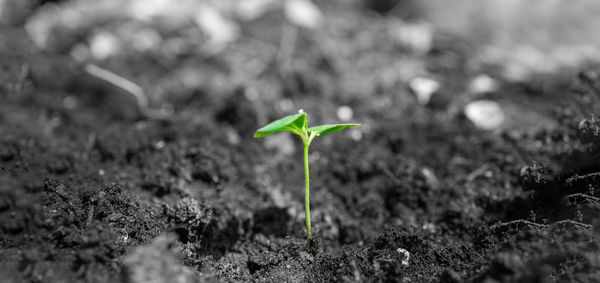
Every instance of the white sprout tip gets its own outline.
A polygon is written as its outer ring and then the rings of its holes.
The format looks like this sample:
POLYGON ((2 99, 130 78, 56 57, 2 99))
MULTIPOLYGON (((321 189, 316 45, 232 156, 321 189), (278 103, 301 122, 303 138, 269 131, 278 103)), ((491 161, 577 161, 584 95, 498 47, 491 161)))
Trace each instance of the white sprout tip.
POLYGON ((303 109, 301 109, 297 112, 300 113, 304 113, 303 109))

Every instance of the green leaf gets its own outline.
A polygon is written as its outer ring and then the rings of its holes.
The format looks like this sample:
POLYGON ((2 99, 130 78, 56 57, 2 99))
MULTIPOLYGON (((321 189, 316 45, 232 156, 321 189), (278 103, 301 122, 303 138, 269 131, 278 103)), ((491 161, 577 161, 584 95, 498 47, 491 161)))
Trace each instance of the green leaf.
POLYGON ((270 134, 282 131, 291 131, 299 134, 306 125, 306 113, 302 112, 297 114, 289 115, 285 117, 278 120, 274 121, 263 127, 257 130, 255 134, 254 133, 254 138, 264 137, 270 134))
POLYGON ((314 132, 318 135, 325 134, 341 130, 351 126, 360 126, 360 124, 325 124, 321 125, 315 126, 309 128, 308 131, 310 133, 314 132))

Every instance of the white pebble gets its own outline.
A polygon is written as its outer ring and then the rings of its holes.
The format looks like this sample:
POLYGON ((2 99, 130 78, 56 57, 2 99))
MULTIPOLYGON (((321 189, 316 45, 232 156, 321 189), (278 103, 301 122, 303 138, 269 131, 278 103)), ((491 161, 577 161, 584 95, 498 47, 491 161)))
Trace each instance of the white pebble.
POLYGON ((409 264, 410 254, 406 249, 402 248, 398 248, 396 251, 403 256, 401 263, 404 266, 408 266, 409 264))
POLYGON ((337 113, 338 119, 339 119, 344 122, 346 122, 350 121, 353 117, 353 109, 348 106, 341 106, 337 109, 337 113))
POLYGON ((284 14, 288 21, 295 25, 303 28, 312 29, 319 27, 324 17, 319 7, 310 0, 288 0, 284 2, 284 14))
POLYGON ((165 141, 161 140, 159 141, 155 144, 155 148, 159 150, 165 147, 166 144, 165 141))
POLYGON ((233 145, 237 145, 240 143, 241 139, 237 131, 236 131, 232 129, 230 130, 228 130, 226 135, 227 137, 228 142, 233 145))
POLYGON ((416 96, 419 104, 423 105, 427 105, 430 100, 432 95, 437 92, 440 88, 440 83, 432 79, 423 77, 416 77, 409 82, 409 86, 411 90, 416 96))
POLYGON ((469 88, 470 92, 475 94, 488 93, 495 92, 498 88, 498 83, 492 78, 487 75, 483 74, 476 76, 471 82, 470 81, 469 88))
POLYGON ((356 141, 360 141, 362 139, 363 135, 361 131, 362 130, 360 130, 356 128, 352 128, 350 131, 350 135, 352 139, 356 141))
POLYGON ((93 57, 98 60, 102 60, 117 54, 121 51, 121 45, 120 41, 117 37, 110 33, 105 31, 94 34, 89 43, 90 47, 90 51, 93 57))
POLYGON ((496 129, 501 126, 505 119, 505 114, 501 107, 497 102, 489 100, 478 100, 470 103, 465 107, 464 112, 467 118, 475 124, 479 128, 485 130, 492 130, 496 129))

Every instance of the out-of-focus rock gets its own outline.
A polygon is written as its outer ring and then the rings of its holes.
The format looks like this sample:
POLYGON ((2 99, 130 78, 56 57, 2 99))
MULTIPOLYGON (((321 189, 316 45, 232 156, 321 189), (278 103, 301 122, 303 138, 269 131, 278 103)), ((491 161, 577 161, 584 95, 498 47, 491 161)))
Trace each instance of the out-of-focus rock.
POLYGON ((237 2, 236 10, 238 17, 245 21, 253 20, 258 18, 275 6, 279 2, 275 0, 246 0, 237 2))
POLYGON ((287 0, 284 5, 284 14, 288 21, 295 25, 303 28, 312 29, 319 27, 323 20, 323 14, 319 7, 310 0, 287 0))
POLYGON ((483 74, 481 74, 472 79, 469 84, 469 90, 471 93, 478 94, 491 93, 497 91, 498 87, 499 87, 497 81, 490 77, 490 76, 483 74))
POLYGON ((175 251, 171 246, 175 241, 175 235, 161 235, 148 245, 138 247, 126 255, 122 263, 123 267, 122 271, 123 273, 124 282, 139 283, 158 283, 169 282, 178 283, 197 282, 197 279, 193 272, 183 265, 177 260, 175 251))
POLYGON ((91 54, 95 59, 100 60, 106 59, 119 53, 121 49, 121 44, 120 40, 116 36, 109 32, 105 31, 101 31, 93 35, 90 41, 90 47, 89 47, 91 54))
POLYGON ((485 130, 493 130, 499 128, 505 120, 505 114, 502 108, 497 102, 489 100, 479 100, 468 103, 465 108, 464 112, 467 118, 475 124, 479 128, 485 130))
POLYGON ((440 88, 440 83, 432 79, 424 77, 415 77, 409 82, 409 86, 410 90, 414 93, 420 105, 427 105, 430 100, 432 95, 437 92, 440 88))
POLYGON ((239 33, 239 26, 234 22, 222 14, 220 10, 210 5, 202 5, 197 11, 194 18, 196 23, 208 36, 207 49, 211 52, 217 52, 221 50, 238 37, 239 33))
POLYGON ((343 122, 348 122, 351 120, 352 120, 354 114, 352 108, 348 106, 340 106, 337 110, 336 112, 338 119, 342 121, 343 122))
POLYGON ((390 37, 398 44, 415 52, 420 54, 424 54, 430 51, 433 44, 434 34, 434 29, 432 24, 424 21, 416 22, 405 22, 399 19, 394 19, 390 21, 389 30, 390 37))
POLYGON ((360 141, 363 137, 363 133, 360 128, 356 127, 352 127, 349 133, 351 138, 356 141, 360 141))

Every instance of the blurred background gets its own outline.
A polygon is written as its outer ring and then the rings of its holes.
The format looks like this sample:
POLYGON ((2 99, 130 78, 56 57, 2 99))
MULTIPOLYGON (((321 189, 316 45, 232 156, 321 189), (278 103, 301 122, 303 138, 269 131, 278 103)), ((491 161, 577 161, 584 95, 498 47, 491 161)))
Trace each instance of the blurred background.
MULTIPOLYGON (((536 81, 538 77, 571 71, 600 58, 600 38, 594 35, 600 25, 600 4, 591 0, 580 1, 576 4, 555 0, 525 1, 477 0, 445 1, 342 0, 330 1, 292 0, 202 1, 187 0, 174 3, 166 0, 104 1, 76 0, 70 1, 0 0, 0 22, 3 26, 0 49, 4 59, 6 81, 2 90, 7 93, 23 77, 25 72, 38 83, 54 86, 82 87, 80 74, 84 73, 98 84, 113 85, 131 94, 147 115, 170 115, 203 94, 224 98, 241 91, 249 101, 267 101, 272 104, 254 103, 260 107, 276 108, 280 112, 291 112, 307 106, 298 96, 339 97, 338 104, 345 105, 368 98, 385 109, 387 100, 403 99, 411 95, 422 105, 461 101, 457 111, 462 111, 465 103, 480 98, 479 94, 497 91, 501 82, 515 83, 536 81)), ((501 113, 490 121, 475 122, 487 129, 499 128, 507 113, 501 113)), ((476 105, 472 113, 500 111, 495 103, 476 105)), ((337 108, 324 111, 347 113, 337 108)), ((260 122, 268 120, 258 111, 260 122)), ((77 96, 66 100, 76 104, 77 96)), ((508 105, 506 111, 519 106, 508 105)), ((127 108, 122 115, 129 116, 127 108)))

